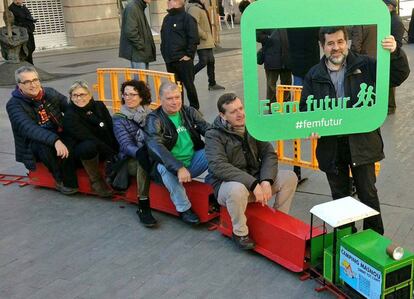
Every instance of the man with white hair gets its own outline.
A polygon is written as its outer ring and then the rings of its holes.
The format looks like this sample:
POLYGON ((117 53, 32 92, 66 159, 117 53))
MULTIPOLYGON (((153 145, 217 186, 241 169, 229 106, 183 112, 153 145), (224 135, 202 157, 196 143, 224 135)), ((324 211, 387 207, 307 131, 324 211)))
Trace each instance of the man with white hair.
POLYGON ((170 193, 171 198, 182 220, 188 224, 198 224, 200 220, 196 214, 191 210, 191 204, 184 188, 183 183, 189 182, 194 178, 200 175, 207 170, 207 162, 204 149, 204 143, 201 138, 209 127, 211 125, 205 121, 197 110, 192 107, 183 106, 181 94, 179 87, 174 83, 170 82, 165 82, 160 87, 161 106, 152 112, 147 117, 145 129, 147 134, 146 139, 147 146, 152 157, 157 162, 155 176, 160 175, 163 183, 170 193))

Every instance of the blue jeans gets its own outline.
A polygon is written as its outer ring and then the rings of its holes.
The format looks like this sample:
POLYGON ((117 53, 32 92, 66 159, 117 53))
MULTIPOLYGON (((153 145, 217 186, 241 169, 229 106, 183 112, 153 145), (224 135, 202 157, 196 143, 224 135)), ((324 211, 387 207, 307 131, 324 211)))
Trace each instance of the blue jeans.
POLYGON ((131 67, 135 69, 143 69, 148 70, 149 68, 149 63, 141 62, 137 62, 131 61, 131 67))
MULTIPOLYGON (((191 208, 191 204, 189 200, 184 187, 183 184, 178 181, 178 176, 168 171, 163 164, 158 164, 157 169, 161 176, 165 186, 168 190, 171 198, 178 212, 182 212, 186 211, 191 208)), ((195 152, 192 158, 190 166, 187 168, 190 173, 192 178, 194 178, 200 175, 207 170, 208 165, 207 160, 205 156, 205 150, 203 149, 195 152)))

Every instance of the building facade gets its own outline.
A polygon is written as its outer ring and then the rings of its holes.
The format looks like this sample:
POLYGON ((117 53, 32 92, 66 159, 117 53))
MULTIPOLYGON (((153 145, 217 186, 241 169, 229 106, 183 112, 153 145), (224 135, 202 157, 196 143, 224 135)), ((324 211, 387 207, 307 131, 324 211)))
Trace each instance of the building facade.
MULTIPOLYGON (((124 5, 126 5, 127 1, 115 0, 26 0, 25 4, 31 12, 34 18, 38 20, 36 24, 35 38, 38 51, 55 48, 68 47, 85 48, 115 46, 119 44, 120 26, 120 16, 124 5)), ((156 39, 163 19, 166 13, 167 5, 167 0, 152 0, 147 11, 147 15, 156 39)), ((1 26, 4 26, 3 16, 4 6, 1 0, 0 7, 1 26)))

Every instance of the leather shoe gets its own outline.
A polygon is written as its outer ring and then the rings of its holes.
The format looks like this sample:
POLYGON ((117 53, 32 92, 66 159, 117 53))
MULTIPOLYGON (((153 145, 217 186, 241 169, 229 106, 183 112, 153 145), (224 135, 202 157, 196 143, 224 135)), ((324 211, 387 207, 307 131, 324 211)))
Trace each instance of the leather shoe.
POLYGON ((65 195, 70 195, 74 194, 78 192, 78 188, 73 188, 64 186, 63 183, 64 182, 56 182, 56 190, 57 190, 61 193, 65 195))
POLYGON ((223 90, 226 88, 218 84, 214 84, 216 85, 210 85, 208 86, 208 90, 223 90))
POLYGON ((233 233, 232 236, 232 238, 235 243, 240 249, 245 250, 250 250, 254 249, 256 244, 255 243, 249 236, 250 235, 242 236, 238 236, 233 233))
POLYGON ((191 208, 186 211, 180 213, 180 217, 182 221, 188 224, 192 225, 196 225, 200 223, 199 217, 191 210, 191 208))

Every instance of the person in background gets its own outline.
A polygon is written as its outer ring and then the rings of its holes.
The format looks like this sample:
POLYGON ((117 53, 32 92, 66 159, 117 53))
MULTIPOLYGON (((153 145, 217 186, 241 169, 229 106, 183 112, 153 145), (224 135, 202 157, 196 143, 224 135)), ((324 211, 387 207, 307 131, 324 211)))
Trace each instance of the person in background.
POLYGON ((23 163, 28 170, 35 170, 37 161, 42 162, 48 169, 55 180, 57 190, 66 195, 75 194, 78 190, 78 185, 73 153, 65 139, 63 128, 63 114, 67 109, 67 98, 53 88, 43 87, 40 81, 39 76, 35 68, 31 66, 22 66, 15 71, 16 89, 12 92, 12 96, 7 103, 6 108, 11 124, 14 136, 16 161, 23 163))
POLYGON ((72 139, 73 153, 75 158, 79 159, 88 175, 92 190, 99 196, 105 198, 112 197, 113 192, 104 180, 99 168, 99 163, 100 159, 105 161, 110 160, 118 153, 118 145, 113 133, 112 120, 108 110, 103 102, 94 100, 91 91, 87 82, 82 80, 74 82, 69 90, 70 100, 69 106, 65 114, 63 123, 65 132, 72 139))
MULTIPOLYGON (((267 86, 266 99, 269 99, 271 103, 276 102, 276 92, 277 82, 280 76, 280 83, 284 85, 292 85, 292 76, 291 71, 288 65, 289 63, 289 47, 286 29, 266 29, 264 30, 257 30, 256 37, 256 41, 262 44, 262 48, 264 59, 264 67, 266 76, 267 86)), ((284 101, 288 100, 288 91, 284 96, 284 101)))
POLYGON ((146 123, 146 117, 152 111, 149 107, 151 100, 151 93, 146 83, 142 81, 132 80, 121 83, 122 104, 121 111, 113 115, 113 128, 115 136, 120 146, 119 152, 120 158, 128 157, 128 169, 129 175, 136 177, 137 185, 138 208, 137 213, 141 223, 147 227, 154 227, 157 223, 151 212, 149 195, 150 179, 149 173, 150 169, 150 164, 148 155, 148 151, 145 144, 145 138, 144 127, 146 123))
POLYGON ((247 6, 251 4, 252 3, 248 0, 244 0, 240 1, 238 8, 239 6, 239 10, 241 14, 242 15, 244 11, 247 7, 247 6))
POLYGON ((319 27, 313 27, 311 28, 291 28, 287 29, 288 38, 289 42, 289 53, 290 61, 289 65, 291 69, 293 76, 293 84, 297 86, 303 86, 303 80, 305 76, 312 66, 318 63, 320 59, 320 49, 318 41, 318 37, 319 27))
MULTIPOLYGON (((403 37, 405 30, 404 25, 401 18, 398 14, 396 9, 397 7, 397 0, 383 0, 387 7, 390 12, 391 20, 391 33, 394 37, 398 48, 401 48, 403 44, 403 37)), ((392 74, 391 73, 390 82, 388 102, 388 114, 394 114, 396 109, 396 102, 395 98, 396 88, 397 85, 393 84, 392 74)))
POLYGON ((169 0, 167 14, 164 18, 161 28, 161 52, 166 64, 167 71, 175 74, 176 80, 181 82, 184 86, 187 92, 188 99, 191 106, 198 110, 200 107, 196 88, 194 84, 194 77, 195 77, 193 61, 199 40, 197 25, 196 20, 184 10, 184 0, 169 0))
POLYGON ((13 13, 14 17, 14 25, 19 26, 26 28, 29 38, 26 45, 29 52, 25 54, 22 46, 21 52, 21 56, 28 62, 33 65, 33 53, 36 47, 34 38, 35 24, 38 21, 32 17, 31 13, 27 7, 23 4, 24 0, 13 0, 13 3, 9 6, 9 10, 13 13))
POLYGON ((205 5, 205 0, 189 0, 187 8, 187 12, 196 20, 198 27, 198 32, 200 39, 200 43, 197 47, 197 52, 199 60, 197 64, 194 67, 194 73, 196 74, 205 67, 207 66, 208 84, 208 90, 221 90, 226 88, 216 83, 215 76, 215 60, 213 52, 215 45, 214 39, 212 33, 212 27, 210 17, 205 5))
POLYGON ((123 12, 121 30, 120 40, 119 57, 127 59, 131 62, 131 67, 137 69, 149 69, 149 63, 156 60, 156 49, 151 30, 144 12, 145 9, 152 0, 133 0, 128 2, 123 12))
POLYGON ((146 143, 150 154, 154 161, 156 161, 154 175, 155 181, 161 181, 157 178, 160 176, 163 183, 168 190, 171 198, 183 222, 193 225, 198 224, 200 221, 197 215, 192 211, 190 202, 183 184, 189 182, 194 178, 200 175, 207 170, 207 162, 204 149, 204 143, 201 138, 210 126, 202 117, 200 113, 192 107, 183 106, 181 95, 179 88, 175 83, 169 81, 163 83, 160 87, 159 92, 162 105, 148 115, 145 128, 146 136, 146 143))
POLYGON ((351 50, 356 53, 362 54, 363 55, 367 55, 375 59, 377 55, 377 30, 376 25, 353 25, 351 31, 350 37, 351 43, 351 50))

